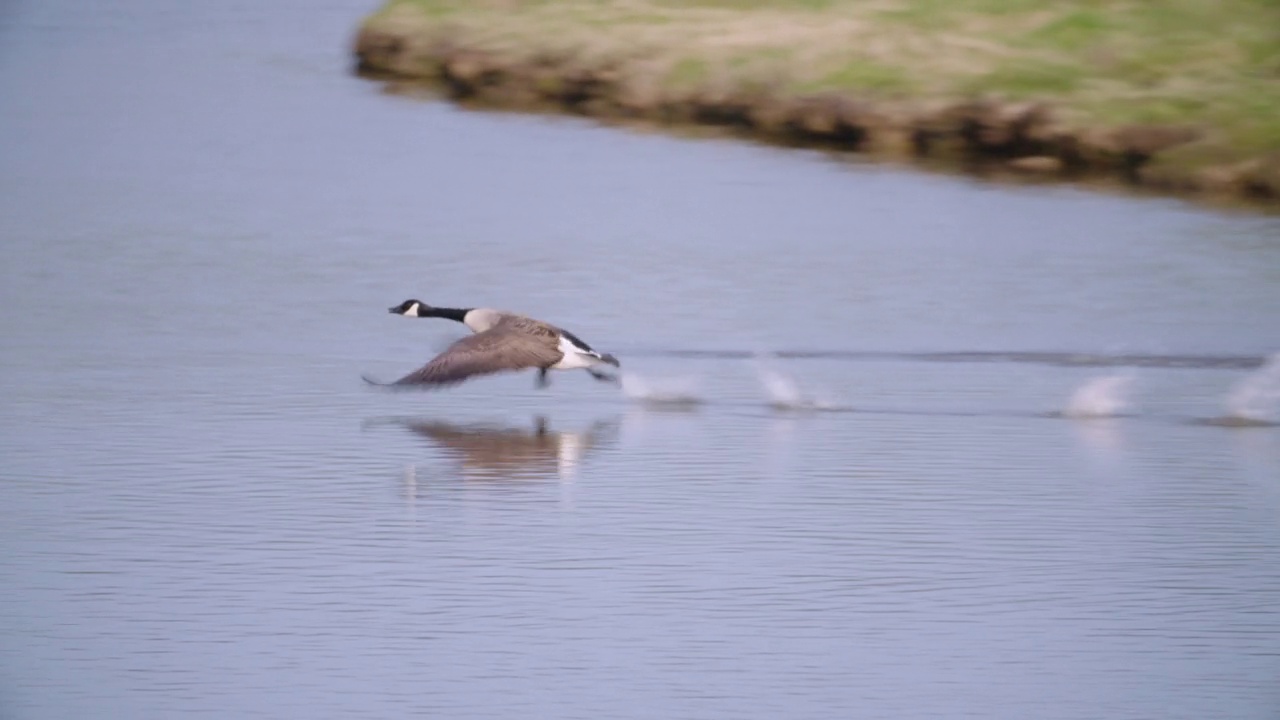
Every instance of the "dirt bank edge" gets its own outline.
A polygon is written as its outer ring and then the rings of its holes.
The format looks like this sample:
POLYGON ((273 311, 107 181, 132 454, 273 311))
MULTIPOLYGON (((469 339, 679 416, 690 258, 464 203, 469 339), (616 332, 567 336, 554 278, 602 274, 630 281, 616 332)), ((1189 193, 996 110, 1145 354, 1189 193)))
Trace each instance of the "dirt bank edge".
POLYGON ((1184 198, 1269 210, 1280 209, 1280 152, 1225 164, 1205 164, 1195 160, 1195 147, 1204 127, 1137 124, 1103 127, 1072 126, 1059 119, 1060 112, 1050 102, 1015 102, 989 97, 941 101, 888 101, 833 91, 795 95, 769 86, 664 88, 631 73, 628 62, 604 56, 592 57, 552 51, 519 57, 473 44, 442 26, 381 20, 373 15, 357 30, 352 49, 355 73, 374 79, 426 83, 440 88, 454 101, 491 108, 565 112, 584 116, 676 126, 713 125, 771 143, 849 151, 873 157, 906 160, 956 168, 968 172, 1076 182, 1102 181, 1184 198))

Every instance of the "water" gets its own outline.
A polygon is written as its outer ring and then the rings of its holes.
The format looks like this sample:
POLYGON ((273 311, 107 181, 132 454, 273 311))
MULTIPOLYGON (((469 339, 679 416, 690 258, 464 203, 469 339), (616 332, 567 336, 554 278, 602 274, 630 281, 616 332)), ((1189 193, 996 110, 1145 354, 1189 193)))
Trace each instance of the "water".
POLYGON ((628 372, 621 372, 618 379, 624 396, 646 406, 690 409, 705 402, 706 398, 698 391, 699 379, 695 376, 647 377, 628 372))
POLYGON ((777 368, 766 358, 761 357, 756 359, 756 373, 765 392, 769 406, 776 410, 787 411, 829 411, 848 410, 853 409, 829 397, 824 393, 816 393, 802 389, 795 377, 777 368))
POLYGON ((77 717, 820 718, 1276 718, 1280 697, 1280 431, 1218 423, 1233 392, 1280 347, 1280 228, 1275 219, 1214 214, 1169 201, 1100 197, 1068 189, 1014 189, 729 142, 683 140, 604 129, 578 120, 473 113, 391 94, 347 74, 349 39, 367 3, 73 3, 6 4, 0 16, 0 393, 0 718, 22 720, 77 717), (448 322, 391 317, 385 309, 411 295, 440 305, 493 304, 551 318, 623 361, 622 387, 561 373, 541 392, 528 374, 488 378, 442 392, 388 393, 360 381, 409 371, 465 330, 448 322), (1113 373, 1135 378, 1110 417, 1063 417, 1074 391, 1113 373), (837 413, 777 408, 758 371, 761 352, 783 386, 845 408, 837 413))
POLYGON ((1221 418, 1228 421, 1235 420, 1246 424, 1271 425, 1280 422, 1280 352, 1271 356, 1263 367, 1238 382, 1232 389, 1226 400, 1226 414, 1221 418))
POLYGON ((1074 391, 1062 414, 1068 417, 1083 418, 1112 417, 1123 413, 1131 405, 1128 397, 1134 376, 1126 374, 1118 374, 1092 378, 1074 391))

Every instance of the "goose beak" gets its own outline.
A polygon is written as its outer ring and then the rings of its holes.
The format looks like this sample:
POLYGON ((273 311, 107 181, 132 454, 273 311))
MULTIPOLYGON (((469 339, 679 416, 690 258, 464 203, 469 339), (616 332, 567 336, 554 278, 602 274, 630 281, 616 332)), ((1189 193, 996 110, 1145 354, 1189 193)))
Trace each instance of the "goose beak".
POLYGON ((388 312, 392 314, 399 314, 399 311, 397 307, 392 307, 388 309, 388 312))

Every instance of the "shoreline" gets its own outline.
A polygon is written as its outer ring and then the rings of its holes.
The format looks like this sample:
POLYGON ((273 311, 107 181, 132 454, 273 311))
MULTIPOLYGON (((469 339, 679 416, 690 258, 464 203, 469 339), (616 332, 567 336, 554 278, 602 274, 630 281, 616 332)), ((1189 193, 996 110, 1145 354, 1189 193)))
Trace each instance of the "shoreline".
POLYGON ((614 124, 714 132, 773 145, 851 153, 860 159, 1018 181, 1120 189, 1217 206, 1267 212, 1280 211, 1280 149, 1222 162, 1186 163, 1182 155, 1195 156, 1198 143, 1215 130, 1187 123, 1090 124, 1071 119, 1070 108, 1052 99, 1005 99, 992 95, 934 99, 832 88, 798 91, 781 83, 727 83, 700 76, 688 83, 657 82, 636 55, 614 52, 571 51, 556 46, 554 38, 519 50, 431 15, 412 2, 395 0, 363 22, 352 45, 355 74, 397 88, 418 86, 439 90, 448 99, 466 107, 582 116, 614 124))

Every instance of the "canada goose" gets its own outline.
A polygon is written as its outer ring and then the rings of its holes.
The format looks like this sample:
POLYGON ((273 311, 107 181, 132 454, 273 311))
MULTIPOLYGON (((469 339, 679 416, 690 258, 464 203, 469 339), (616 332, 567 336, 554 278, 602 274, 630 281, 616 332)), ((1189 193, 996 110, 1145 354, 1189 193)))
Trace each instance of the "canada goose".
POLYGON ((584 369, 597 380, 615 382, 617 378, 596 369, 600 365, 621 366, 612 354, 597 352, 575 335, 556 326, 518 314, 486 308, 435 308, 413 298, 388 309, 391 314, 422 318, 430 317, 450 319, 464 324, 475 333, 457 341, 420 368, 391 383, 382 383, 365 376, 365 381, 380 385, 419 385, 442 386, 460 383, 474 376, 501 372, 537 368, 536 388, 549 386, 548 370, 584 369))

